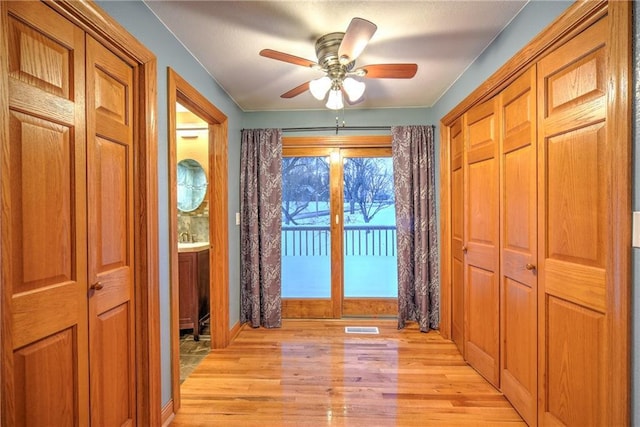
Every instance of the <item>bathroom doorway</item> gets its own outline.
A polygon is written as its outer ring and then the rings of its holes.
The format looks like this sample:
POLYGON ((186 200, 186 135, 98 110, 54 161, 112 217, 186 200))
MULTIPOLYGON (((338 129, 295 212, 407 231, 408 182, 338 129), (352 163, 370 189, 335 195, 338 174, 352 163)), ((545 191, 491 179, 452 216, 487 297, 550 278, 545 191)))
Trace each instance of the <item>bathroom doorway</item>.
POLYGON ((210 278, 209 260, 210 256, 209 207, 210 202, 207 191, 211 181, 210 177, 208 148, 209 124, 178 101, 176 105, 176 179, 178 246, 178 316, 180 343, 180 384, 184 381, 208 353, 210 348, 210 278))
POLYGON ((181 333, 190 335, 186 342, 193 359, 199 358, 198 354, 207 353, 210 348, 224 348, 228 342, 228 248, 227 117, 173 70, 168 67, 168 86, 169 198, 171 302, 171 324, 172 412, 176 412, 180 406, 181 365, 180 361, 181 333), (199 338, 210 337, 208 342, 199 338), (181 293, 181 284, 185 286, 181 293))

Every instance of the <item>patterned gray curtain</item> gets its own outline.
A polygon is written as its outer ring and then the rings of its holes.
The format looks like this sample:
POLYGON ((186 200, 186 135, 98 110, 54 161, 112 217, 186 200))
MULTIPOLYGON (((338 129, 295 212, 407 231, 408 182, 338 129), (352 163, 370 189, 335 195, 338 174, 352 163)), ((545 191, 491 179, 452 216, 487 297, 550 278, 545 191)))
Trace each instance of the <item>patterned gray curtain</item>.
POLYGON ((281 326, 281 238, 282 178, 281 174, 282 158, 282 132, 278 129, 242 130, 240 187, 241 195, 240 205, 241 215, 240 243, 241 252, 241 322, 248 322, 254 327, 262 326, 272 328, 281 326))
POLYGON ((439 289, 438 250, 435 199, 435 179, 434 128, 430 126, 392 126, 392 148, 396 207, 398 280, 398 328, 403 328, 406 321, 416 321, 421 332, 439 328, 439 289))

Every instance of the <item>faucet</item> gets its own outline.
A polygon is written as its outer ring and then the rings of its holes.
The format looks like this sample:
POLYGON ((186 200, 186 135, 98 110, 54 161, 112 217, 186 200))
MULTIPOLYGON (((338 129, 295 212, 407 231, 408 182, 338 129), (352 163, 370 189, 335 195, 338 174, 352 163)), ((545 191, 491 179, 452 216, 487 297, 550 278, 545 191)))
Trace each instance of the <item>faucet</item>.
POLYGON ((184 243, 186 242, 190 242, 191 240, 191 236, 189 232, 187 231, 186 231, 179 234, 179 241, 184 243), (185 238, 186 236, 186 240, 185 238))

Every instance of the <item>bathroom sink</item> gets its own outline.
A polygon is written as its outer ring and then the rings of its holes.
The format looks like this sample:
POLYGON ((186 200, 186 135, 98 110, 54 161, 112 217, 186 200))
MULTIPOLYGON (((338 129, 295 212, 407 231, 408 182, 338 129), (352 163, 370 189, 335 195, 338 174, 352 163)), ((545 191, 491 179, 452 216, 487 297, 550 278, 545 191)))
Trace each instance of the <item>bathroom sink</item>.
POLYGON ((184 243, 179 241, 178 246, 178 252, 196 252, 204 250, 209 248, 209 242, 188 242, 184 243))

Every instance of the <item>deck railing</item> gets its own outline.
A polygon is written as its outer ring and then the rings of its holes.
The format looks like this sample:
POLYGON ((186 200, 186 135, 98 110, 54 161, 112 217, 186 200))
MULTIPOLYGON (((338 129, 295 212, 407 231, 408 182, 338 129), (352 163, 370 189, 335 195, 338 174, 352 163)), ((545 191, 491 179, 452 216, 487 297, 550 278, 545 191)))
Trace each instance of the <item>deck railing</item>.
MULTIPOLYGON (((343 232, 343 247, 345 256, 396 256, 396 227, 376 225, 372 226, 364 225, 346 225, 343 232)), ((330 252, 330 226, 282 226, 282 256, 328 256, 330 252)))

